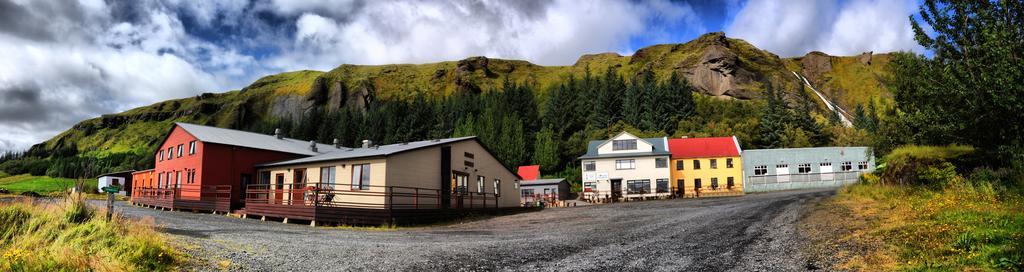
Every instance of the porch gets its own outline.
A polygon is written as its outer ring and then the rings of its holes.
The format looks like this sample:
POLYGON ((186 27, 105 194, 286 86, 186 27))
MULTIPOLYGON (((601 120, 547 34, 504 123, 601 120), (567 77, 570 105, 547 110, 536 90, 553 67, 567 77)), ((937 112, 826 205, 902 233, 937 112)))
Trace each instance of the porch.
POLYGON ((247 186, 244 211, 240 211, 245 217, 258 216, 262 219, 271 218, 310 221, 310 225, 325 224, 342 224, 365 225, 420 223, 433 222, 450 219, 474 212, 498 210, 498 197, 491 193, 471 192, 453 192, 449 194, 442 194, 442 190, 436 189, 398 186, 352 186, 348 184, 328 185, 316 183, 279 184, 255 184, 247 186))
POLYGON ((174 210, 193 210, 223 212, 225 213, 230 212, 232 195, 232 187, 229 185, 204 185, 200 186, 191 186, 180 188, 158 188, 146 187, 136 188, 130 201, 133 205, 174 210))

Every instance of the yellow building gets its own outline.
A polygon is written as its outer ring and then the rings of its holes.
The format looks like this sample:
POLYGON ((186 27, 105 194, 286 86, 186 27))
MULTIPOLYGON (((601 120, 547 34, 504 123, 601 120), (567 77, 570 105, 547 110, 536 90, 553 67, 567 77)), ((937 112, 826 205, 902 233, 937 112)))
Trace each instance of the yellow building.
POLYGON ((677 195, 682 195, 687 197, 702 196, 743 194, 743 180, 741 152, 737 139, 733 137, 690 138, 669 139, 668 143, 671 154, 671 168, 672 190, 677 195))

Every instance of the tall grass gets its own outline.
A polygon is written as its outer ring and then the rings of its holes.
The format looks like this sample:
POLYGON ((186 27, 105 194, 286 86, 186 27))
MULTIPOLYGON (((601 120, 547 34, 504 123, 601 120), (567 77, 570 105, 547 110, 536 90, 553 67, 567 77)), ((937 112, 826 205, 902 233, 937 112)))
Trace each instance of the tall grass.
POLYGON ((1016 192, 996 189, 988 182, 969 182, 959 176, 941 189, 929 186, 901 186, 874 184, 861 184, 848 187, 840 191, 835 203, 846 206, 853 212, 872 220, 869 229, 858 238, 885 242, 883 255, 896 256, 900 263, 867 263, 868 267, 884 270, 944 270, 961 271, 965 270, 1024 271, 1024 196, 1016 192))
POLYGON ((43 203, 28 199, 17 202, 0 204, 0 247, 0 271, 161 271, 173 269, 182 258, 149 223, 135 222, 119 216, 108 222, 102 212, 89 207, 81 196, 72 195, 60 202, 43 203))

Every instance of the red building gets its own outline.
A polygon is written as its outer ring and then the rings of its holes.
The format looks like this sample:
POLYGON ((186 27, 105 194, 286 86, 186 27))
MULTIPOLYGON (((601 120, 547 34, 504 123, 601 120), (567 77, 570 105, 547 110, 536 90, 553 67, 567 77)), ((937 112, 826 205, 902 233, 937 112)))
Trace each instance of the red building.
POLYGON ((227 212, 241 206, 244 196, 243 188, 254 181, 256 174, 255 165, 316 155, 331 146, 282 137, 278 135, 269 135, 176 122, 155 152, 155 169, 139 171, 135 173, 142 182, 133 183, 133 188, 136 193, 132 198, 132 203, 172 209, 191 209, 210 210, 227 212))

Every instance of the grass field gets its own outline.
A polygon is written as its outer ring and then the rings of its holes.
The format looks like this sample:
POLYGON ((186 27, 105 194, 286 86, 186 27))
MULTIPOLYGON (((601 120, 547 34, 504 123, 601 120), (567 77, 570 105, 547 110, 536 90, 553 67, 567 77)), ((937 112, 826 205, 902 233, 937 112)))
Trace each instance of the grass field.
MULTIPOLYGON (((937 189, 920 186, 891 186, 872 184, 858 184, 841 190, 836 198, 827 203, 835 218, 823 219, 832 222, 826 224, 839 225, 840 237, 834 237, 832 242, 843 245, 837 255, 852 256, 839 264, 840 268, 856 270, 957 271, 1021 271, 1024 267, 1024 197, 1019 193, 999 193, 989 185, 972 185, 965 182, 937 189), (843 252, 851 248, 862 248, 862 252, 843 252)), ((826 217, 831 215, 817 214, 826 217)))
MULTIPOLYGON (((13 193, 18 194, 29 191, 35 192, 42 195, 46 195, 51 193, 60 192, 73 187, 75 183, 73 179, 61 178, 55 178, 43 176, 33 176, 26 174, 19 175, 0 178, 0 187, 13 193)), ((92 181, 93 187, 95 187, 95 181, 92 181)))

